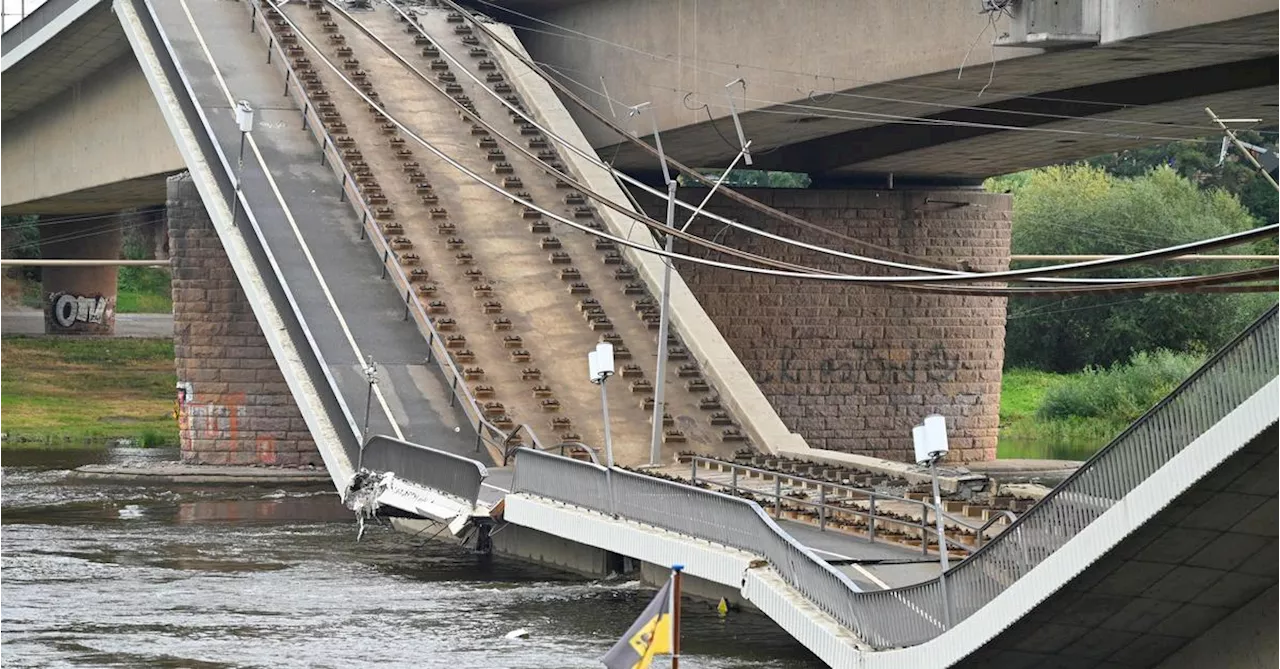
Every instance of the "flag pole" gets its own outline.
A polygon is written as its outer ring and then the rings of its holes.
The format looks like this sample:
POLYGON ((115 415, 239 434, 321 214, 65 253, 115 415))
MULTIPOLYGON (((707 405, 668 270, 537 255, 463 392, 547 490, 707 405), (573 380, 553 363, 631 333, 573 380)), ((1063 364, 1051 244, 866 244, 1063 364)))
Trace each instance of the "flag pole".
POLYGON ((683 565, 675 564, 673 567, 671 600, 672 614, 672 656, 671 665, 672 669, 679 669, 680 647, 680 614, 681 580, 683 565))

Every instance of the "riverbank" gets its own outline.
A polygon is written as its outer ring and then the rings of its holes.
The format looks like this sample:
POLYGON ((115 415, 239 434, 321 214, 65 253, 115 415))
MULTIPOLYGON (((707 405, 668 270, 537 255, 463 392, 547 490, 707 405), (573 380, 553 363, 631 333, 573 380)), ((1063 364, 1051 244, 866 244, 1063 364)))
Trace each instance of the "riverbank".
POLYGON ((1037 415, 1047 396, 1053 389, 1068 383, 1074 375, 1021 369, 1004 371, 1000 407, 1000 433, 998 447, 998 459, 1037 459, 1086 460, 1123 430, 1129 423, 1108 418, 1088 418, 1044 419, 1037 415))
POLYGON ((0 401, 3 405, 4 448, 98 447, 115 440, 126 440, 141 446, 176 445, 179 433, 174 412, 175 375, 172 339, 99 339, 6 337, 0 340, 0 401))
POLYGON ((1006 370, 1003 376, 1000 415, 999 458, 1032 458, 1084 460, 1108 443, 1190 376, 1204 361, 1204 354, 1158 350, 1136 353, 1127 362, 1065 374, 1023 369, 1006 370))

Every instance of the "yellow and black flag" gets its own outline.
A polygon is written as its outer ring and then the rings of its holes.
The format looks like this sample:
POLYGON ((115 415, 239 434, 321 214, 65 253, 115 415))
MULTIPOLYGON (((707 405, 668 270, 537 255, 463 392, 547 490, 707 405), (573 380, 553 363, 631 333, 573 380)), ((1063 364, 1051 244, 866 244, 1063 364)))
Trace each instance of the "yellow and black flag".
POLYGON ((672 580, 668 581, 625 634, 605 655, 602 660, 607 669, 647 669, 656 655, 668 654, 673 651, 672 589, 673 585, 672 580))

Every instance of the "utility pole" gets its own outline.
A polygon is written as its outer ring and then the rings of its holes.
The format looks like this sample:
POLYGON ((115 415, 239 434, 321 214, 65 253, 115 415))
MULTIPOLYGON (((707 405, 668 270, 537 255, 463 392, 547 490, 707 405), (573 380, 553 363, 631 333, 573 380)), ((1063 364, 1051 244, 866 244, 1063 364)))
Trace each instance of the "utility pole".
MULTIPOLYGON (((655 466, 660 463, 665 413, 665 386, 668 357, 670 310, 670 288, 673 259, 668 255, 661 258, 664 266, 660 300, 660 316, 658 338, 658 357, 655 378, 655 389, 652 421, 650 465, 655 466)), ((673 253, 675 203, 678 184, 671 176, 662 146, 655 113, 650 115, 661 168, 667 188, 666 236, 664 248, 667 254, 673 253)), ((742 148, 729 166, 721 174, 698 208, 693 212, 680 230, 686 231, 741 159, 751 165, 750 150, 751 142, 745 140, 737 112, 730 94, 730 106, 742 148)), ((650 103, 644 103, 631 109, 631 115, 637 114, 650 103)), ((726 85, 726 89, 741 82, 745 90, 745 81, 738 79, 726 85)))

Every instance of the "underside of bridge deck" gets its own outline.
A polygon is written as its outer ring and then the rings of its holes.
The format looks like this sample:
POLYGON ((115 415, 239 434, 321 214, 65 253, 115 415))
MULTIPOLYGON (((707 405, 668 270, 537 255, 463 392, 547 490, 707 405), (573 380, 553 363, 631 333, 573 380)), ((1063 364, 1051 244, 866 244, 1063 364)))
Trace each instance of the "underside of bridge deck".
POLYGON ((1175 500, 1148 523, 960 666, 971 667, 1075 666, 1116 669, 1175 668, 1206 666, 1241 668, 1267 667, 1275 665, 1277 648, 1275 595, 1277 583, 1277 426, 1273 424, 1175 500))

